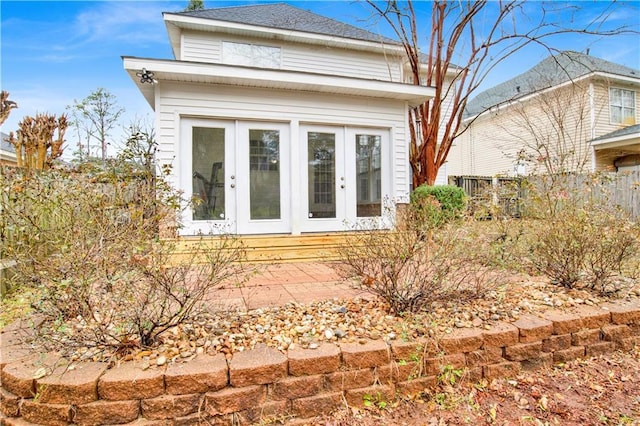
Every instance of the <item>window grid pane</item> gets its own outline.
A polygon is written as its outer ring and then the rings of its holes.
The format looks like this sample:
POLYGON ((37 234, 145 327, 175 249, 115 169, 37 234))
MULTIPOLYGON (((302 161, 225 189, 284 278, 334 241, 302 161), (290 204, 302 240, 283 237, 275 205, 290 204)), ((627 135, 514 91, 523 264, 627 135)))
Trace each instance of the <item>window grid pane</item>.
POLYGON ((610 119, 612 123, 623 124, 635 124, 635 93, 634 91, 615 88, 610 88, 609 92, 610 96, 610 119))
POLYGON ((381 137, 378 135, 371 135, 361 134, 356 136, 356 167, 358 175, 357 180, 357 217, 364 217, 381 216, 381 197, 382 193, 381 176, 381 137))
POLYGON ((228 42, 222 42, 222 62, 226 64, 239 65, 267 68, 280 68, 281 64, 281 51, 280 47, 264 46, 244 43, 228 42))
POLYGON ((270 219, 280 219, 281 215, 280 208, 280 181, 279 158, 279 130, 255 130, 251 129, 249 133, 249 164, 250 174, 249 178, 250 186, 250 216, 251 220, 270 219))
POLYGON ((308 179, 309 185, 308 204, 309 218, 336 218, 335 171, 335 134, 329 133, 309 132, 307 141, 308 145, 308 179))

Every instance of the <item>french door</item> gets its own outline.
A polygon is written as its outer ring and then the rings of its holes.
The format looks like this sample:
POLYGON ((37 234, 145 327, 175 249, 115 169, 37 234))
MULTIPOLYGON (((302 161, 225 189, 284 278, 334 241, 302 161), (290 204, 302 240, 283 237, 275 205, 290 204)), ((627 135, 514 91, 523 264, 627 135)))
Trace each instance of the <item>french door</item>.
POLYGON ((191 200, 183 216, 183 223, 187 234, 230 232, 242 234, 279 233, 290 233, 290 199, 289 128, 286 124, 271 123, 184 119, 181 126, 182 138, 181 151, 182 157, 180 177, 180 187, 185 189, 191 200))
POLYGON ((180 163, 178 165, 181 169, 179 175, 180 187, 184 190, 189 202, 184 210, 182 220, 185 234, 232 233, 237 232, 236 211, 236 203, 235 126, 233 122, 198 119, 183 119, 181 125, 180 163))
POLYGON ((298 156, 292 162, 290 124, 284 123, 197 119, 183 119, 181 125, 180 161, 178 165, 180 186, 191 200, 182 217, 185 234, 216 233, 260 234, 302 232, 322 232, 348 230, 356 223, 384 216, 382 199, 391 192, 389 130, 319 125, 300 125, 296 139, 298 156), (292 191, 291 179, 296 180, 292 191))
POLYGON ((254 122, 238 122, 237 167, 237 195, 238 199, 237 216, 237 232, 241 234, 286 233, 291 232, 290 187, 290 144, 289 125, 280 123, 254 122))
POLYGON ((371 218, 380 218, 384 216, 383 205, 383 197, 390 193, 390 169, 386 160, 390 155, 388 131, 379 129, 308 125, 300 128, 300 148, 301 203, 302 207, 301 232, 314 232, 347 230, 356 223, 371 222, 371 218))
POLYGON ((330 126, 301 126, 300 139, 300 153, 301 201, 302 215, 300 223, 302 232, 313 232, 339 230, 343 228, 346 218, 346 195, 349 190, 345 173, 345 160, 344 129, 330 126))

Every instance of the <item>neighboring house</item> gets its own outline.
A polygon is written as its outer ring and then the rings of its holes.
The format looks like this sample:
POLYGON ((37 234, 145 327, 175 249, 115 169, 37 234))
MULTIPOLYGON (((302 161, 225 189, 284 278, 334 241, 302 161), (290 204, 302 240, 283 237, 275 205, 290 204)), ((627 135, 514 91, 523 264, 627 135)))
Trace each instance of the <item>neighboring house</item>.
POLYGON ((16 156, 15 147, 11 144, 7 140, 10 136, 4 133, 0 133, 0 165, 17 165, 17 160, 16 156))
POLYGON ((408 155, 408 109, 434 97, 435 89, 406 83, 403 48, 399 43, 364 30, 284 4, 255 5, 163 14, 175 60, 123 57, 124 67, 155 111, 160 163, 172 165, 174 185, 198 201, 193 207, 187 208, 182 218, 185 234, 207 232, 214 226, 240 234, 300 234, 310 232, 342 231, 357 223, 370 223, 372 218, 392 219, 395 202, 407 202, 411 183, 408 155))
POLYGON ((563 52, 544 60, 525 73, 481 93, 468 103, 465 113, 465 131, 456 141, 448 159, 448 171, 449 175, 508 176, 536 173, 606 170, 614 170, 636 160, 640 149, 637 125, 640 121, 640 71, 577 52, 563 52))

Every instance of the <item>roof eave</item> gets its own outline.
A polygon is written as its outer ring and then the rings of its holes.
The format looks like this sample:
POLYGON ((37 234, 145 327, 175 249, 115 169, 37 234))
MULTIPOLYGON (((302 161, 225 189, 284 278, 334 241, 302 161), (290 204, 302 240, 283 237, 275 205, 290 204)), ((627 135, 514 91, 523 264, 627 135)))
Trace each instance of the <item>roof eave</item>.
POLYGON ((632 83, 630 84, 640 85, 640 76, 637 77, 625 76, 617 74, 598 71, 592 73, 584 75, 587 77, 592 76, 602 77, 611 80, 615 80, 619 82, 632 83))
POLYGON ((129 57, 123 57, 124 66, 151 106, 155 108, 155 91, 152 84, 141 84, 135 73, 144 68, 154 73, 154 78, 161 82, 170 81, 228 85, 281 90, 287 90, 346 95, 405 101, 412 106, 419 105, 435 96, 435 88, 408 84, 324 74, 215 64, 129 57))
MULTIPOLYGON (((400 44, 394 44, 382 41, 369 41, 337 36, 332 36, 308 32, 267 27, 206 18, 200 18, 165 12, 163 16, 168 30, 170 25, 177 29, 187 29, 231 34, 248 35, 262 38, 275 39, 327 46, 332 46, 359 50, 376 52, 385 51, 396 51, 400 54, 404 52, 400 44)), ((179 45, 180 31, 168 31, 175 55, 175 46, 179 45)))
POLYGON ((607 138, 600 138, 591 141, 591 145, 597 150, 615 148, 619 148, 631 145, 635 145, 640 144, 640 131, 632 133, 615 137, 607 138))
POLYGON ((530 93, 524 94, 520 96, 505 100, 495 105, 490 107, 479 113, 463 118, 463 122, 474 120, 492 111, 500 111, 509 107, 517 103, 521 103, 545 93, 588 79, 598 77, 619 82, 623 82, 640 85, 640 77, 629 77, 611 73, 607 73, 599 71, 594 71, 571 79, 550 87, 530 93))

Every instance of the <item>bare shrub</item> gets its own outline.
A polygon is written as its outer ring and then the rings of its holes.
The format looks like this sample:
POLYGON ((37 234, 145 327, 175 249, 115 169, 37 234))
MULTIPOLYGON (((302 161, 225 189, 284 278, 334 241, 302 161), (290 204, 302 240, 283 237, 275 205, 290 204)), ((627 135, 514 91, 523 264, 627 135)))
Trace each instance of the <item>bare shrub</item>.
POLYGON ((63 334, 66 343, 86 346, 88 341, 93 345, 113 347, 123 352, 129 348, 152 346, 163 332, 187 321, 208 310, 206 303, 207 296, 222 286, 231 283, 241 284, 246 276, 246 267, 243 263, 244 249, 235 237, 221 236, 217 238, 217 249, 212 250, 202 241, 194 243, 189 256, 177 263, 171 261, 176 249, 173 244, 163 241, 146 243, 121 254, 119 260, 111 256, 112 265, 109 269, 99 268, 89 277, 76 277, 57 282, 44 283, 40 286, 43 295, 37 307, 37 312, 42 313, 48 318, 59 320, 45 322, 40 331, 43 336, 59 334, 61 322, 73 333, 63 334))
POLYGON ((81 173, 67 170, 51 170, 39 173, 24 173, 19 169, 3 169, 2 179, 3 217, 0 229, 2 239, 1 256, 17 261, 12 286, 17 292, 22 288, 32 288, 38 296, 33 304, 35 313, 45 318, 39 330, 46 343, 60 350, 72 345, 114 347, 122 351, 128 348, 153 345, 162 332, 194 317, 206 309, 205 298, 223 284, 241 283, 245 277, 244 250, 241 243, 233 236, 219 235, 213 248, 201 241, 193 242, 189 255, 176 258, 174 243, 158 239, 158 227, 168 220, 173 220, 180 197, 164 184, 161 176, 150 179, 148 174, 139 174, 118 162, 110 168, 81 173))
POLYGON ((531 239, 531 264, 537 271, 549 277, 552 282, 568 288, 579 286, 593 290, 602 294, 617 290, 615 284, 621 278, 635 274, 634 267, 640 260, 640 242, 638 238, 638 224, 633 223, 626 214, 619 210, 608 198, 605 189, 596 176, 580 189, 569 185, 549 188, 531 200, 532 210, 539 217, 535 221, 535 239, 531 239), (598 197, 592 196, 597 192, 598 197))
POLYGON ((592 239, 589 231, 590 225, 588 215, 581 213, 576 215, 570 214, 566 209, 562 212, 546 220, 539 221, 537 230, 539 238, 532 246, 532 264, 537 271, 549 277, 553 283, 572 289, 581 278, 584 267, 585 260, 589 252, 592 239))
POLYGON ((490 268, 481 265, 473 248, 473 235, 458 224, 449 224, 439 227, 428 227, 429 219, 424 213, 431 211, 435 217, 439 217, 434 205, 429 203, 429 209, 409 207, 404 212, 400 212, 397 226, 391 230, 360 229, 350 235, 340 250, 340 263, 336 266, 342 276, 351 280, 354 287, 381 297, 394 315, 426 309, 431 302, 452 299, 462 302, 466 299, 481 297, 485 291, 492 289, 497 277, 490 268))

